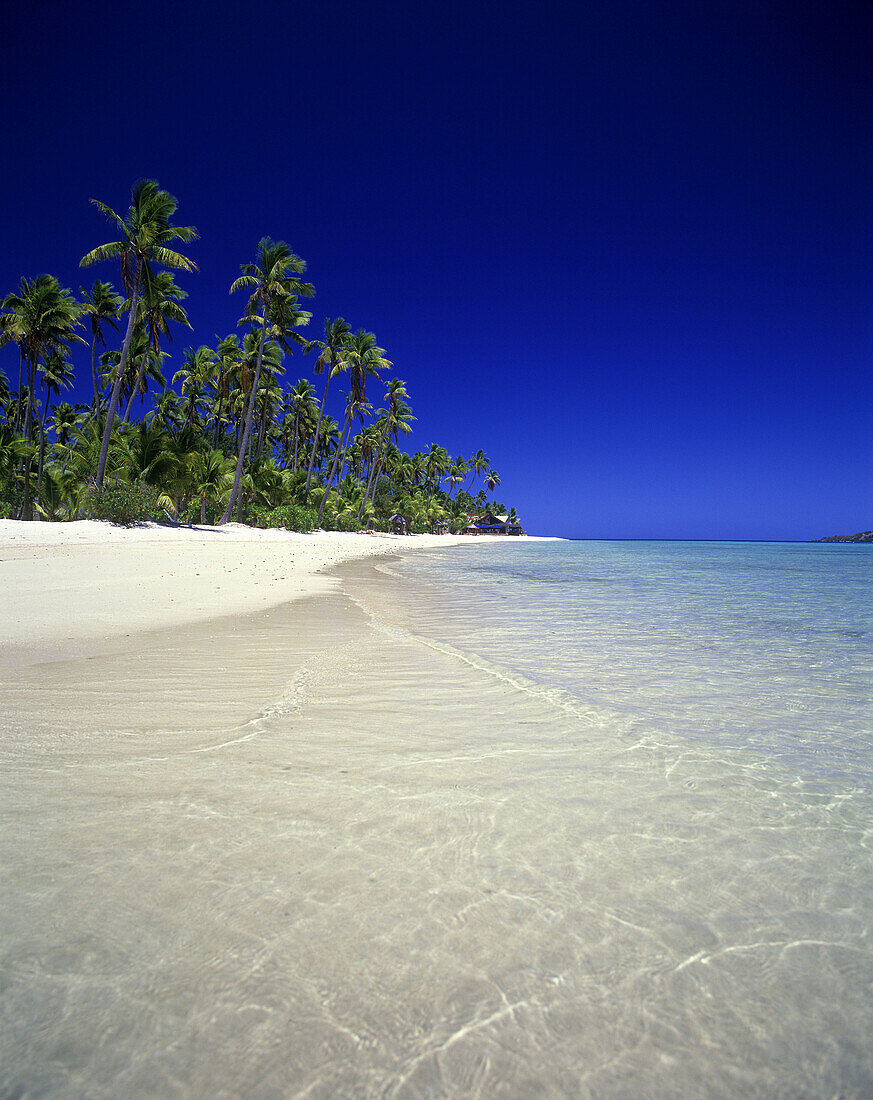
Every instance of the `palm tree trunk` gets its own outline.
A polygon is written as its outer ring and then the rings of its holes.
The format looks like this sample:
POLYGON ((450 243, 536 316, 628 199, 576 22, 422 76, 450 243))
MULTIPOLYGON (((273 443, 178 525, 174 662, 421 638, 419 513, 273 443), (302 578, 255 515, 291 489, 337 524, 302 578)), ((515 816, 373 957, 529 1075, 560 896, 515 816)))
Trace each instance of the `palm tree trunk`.
MULTIPOLYGON (((381 475, 384 464, 383 459, 380 457, 372 483, 372 491, 370 497, 370 503, 375 513, 375 495, 378 484, 378 481, 381 475)), ((367 499, 365 496, 364 509, 366 506, 367 499)), ((362 509, 362 516, 363 514, 363 507, 362 509)))
POLYGON ((263 451, 266 436, 267 416, 266 404, 262 411, 259 438, 258 447, 256 457, 257 461, 261 458, 263 451))
POLYGON ((206 493, 204 492, 201 498, 201 509, 200 513, 201 519, 201 525, 206 525, 206 493))
POLYGON ((92 346, 91 365, 92 379, 94 394, 94 402, 96 406, 98 389, 97 386, 97 380, 95 360, 96 348, 96 332, 92 338, 92 346))
MULTIPOLYGON (((24 436, 25 443, 30 442, 32 431, 31 419, 32 415, 33 395, 35 380, 35 363, 27 362, 28 392, 25 413, 24 436)), ((22 513, 22 520, 32 520, 32 509, 30 491, 30 458, 26 457, 21 461, 24 475, 24 495, 22 513)))
POLYGON ((46 400, 40 426, 40 446, 38 466, 37 493, 38 498, 41 492, 41 484, 44 465, 46 438, 46 434, 45 427, 51 390, 48 386, 46 389, 46 400))
POLYGON ((233 485, 228 503, 224 513, 219 521, 219 526, 227 523, 232 516, 234 503, 238 499, 243 466, 252 422, 266 334, 267 322, 265 315, 263 322, 255 375, 252 386, 247 409, 244 431, 239 449, 238 458, 233 485))
POLYGON ((298 465, 298 439, 299 417, 299 409, 295 415, 294 449, 293 456, 293 463, 292 468, 296 473, 298 465))
POLYGON ((310 484, 319 440, 320 432, 328 391, 333 366, 331 363, 328 367, 325 388, 320 408, 310 462, 309 464, 304 495, 304 503, 308 498, 310 484))
POLYGON ((144 353, 139 367, 137 373, 136 379, 126 406, 122 420, 122 424, 127 424, 128 422, 134 400, 139 392, 145 368, 146 358, 146 353, 144 353))
POLYGON ((376 475, 373 482, 371 502, 375 510, 375 496, 379 479, 385 466, 387 459, 387 439, 386 444, 380 457, 376 475))
POLYGON ((320 526, 328 494, 331 487, 339 458, 342 453, 345 440, 349 425, 351 421, 350 413, 346 418, 339 444, 332 465, 320 506, 318 516, 318 524, 320 526))
POLYGON ((370 492, 370 489, 374 482, 374 475, 381 459, 382 452, 384 447, 387 430, 387 422, 380 440, 378 455, 374 456, 369 475, 364 496, 358 514, 358 521, 362 519, 363 515, 370 492))
POLYGON ((103 436, 95 481, 98 489, 102 488, 110 441, 127 361, 134 325, 135 316, 138 304, 141 263, 137 261, 127 328, 123 344, 120 362, 111 395, 103 436))
POLYGON ((214 444, 214 448, 218 449, 219 431, 220 427, 223 397, 223 393, 220 393, 215 425, 214 444))

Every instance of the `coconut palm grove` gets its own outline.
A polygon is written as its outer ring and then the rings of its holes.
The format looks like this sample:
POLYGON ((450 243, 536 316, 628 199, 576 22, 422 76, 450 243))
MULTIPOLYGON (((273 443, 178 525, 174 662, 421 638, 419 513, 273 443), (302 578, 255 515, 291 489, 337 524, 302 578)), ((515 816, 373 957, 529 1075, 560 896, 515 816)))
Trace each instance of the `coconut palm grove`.
POLYGON ((433 442, 416 451, 406 447, 415 422, 409 393, 375 334, 338 317, 326 319, 320 336, 309 329, 313 314, 304 307, 316 291, 304 278, 307 265, 285 242, 262 238, 228 291, 239 304, 236 330, 178 352, 178 339, 190 326, 184 304, 189 292, 175 280, 196 280, 197 265, 185 255, 185 245, 198 237, 195 228, 175 224, 178 201, 151 179, 133 184, 130 207, 123 215, 102 201, 91 199, 110 236, 78 261, 97 278, 77 296, 54 275, 25 276, 2 299, 0 342, 6 362, 0 368, 0 517, 51 520, 94 518, 128 523, 150 518, 218 525, 234 520, 264 527, 388 530, 398 514, 412 532, 464 531, 480 513, 516 513, 490 497, 501 481, 483 451, 453 457, 447 447, 433 442), (91 400, 72 404, 63 395, 84 378, 91 400), (288 382, 292 355, 307 366, 296 382, 288 382))

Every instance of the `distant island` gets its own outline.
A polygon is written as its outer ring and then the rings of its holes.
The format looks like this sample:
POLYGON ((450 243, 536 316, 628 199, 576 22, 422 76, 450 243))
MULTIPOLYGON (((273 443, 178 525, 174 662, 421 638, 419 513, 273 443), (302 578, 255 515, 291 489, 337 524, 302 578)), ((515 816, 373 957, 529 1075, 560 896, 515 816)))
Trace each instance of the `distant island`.
POLYGON ((866 531, 850 535, 835 535, 822 538, 815 541, 822 542, 859 543, 869 542, 873 544, 873 531, 866 531))

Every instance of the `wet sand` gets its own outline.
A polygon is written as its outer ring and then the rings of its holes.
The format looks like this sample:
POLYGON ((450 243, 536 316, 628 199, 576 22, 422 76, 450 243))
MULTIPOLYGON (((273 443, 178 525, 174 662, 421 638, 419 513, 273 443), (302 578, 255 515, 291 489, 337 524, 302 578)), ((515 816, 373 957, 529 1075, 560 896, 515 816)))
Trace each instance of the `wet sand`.
MULTIPOLYGON (((217 536, 184 532, 97 530, 90 524, 24 531, 12 524, 1 553, 9 612, 0 650, 0 796, 4 819, 0 848, 0 1091, 3 1095, 222 1096, 377 1094, 415 1071, 425 977, 414 962, 425 932, 411 928, 420 945, 409 954, 405 918, 422 900, 407 876, 421 839, 397 828, 395 795, 371 778, 404 759, 419 737, 420 668, 397 699, 373 627, 336 577, 315 572, 340 561, 388 553, 398 545, 367 536, 274 539, 239 529, 217 536)), ((426 774, 417 770, 416 786, 425 793, 428 833, 446 814, 426 774)))

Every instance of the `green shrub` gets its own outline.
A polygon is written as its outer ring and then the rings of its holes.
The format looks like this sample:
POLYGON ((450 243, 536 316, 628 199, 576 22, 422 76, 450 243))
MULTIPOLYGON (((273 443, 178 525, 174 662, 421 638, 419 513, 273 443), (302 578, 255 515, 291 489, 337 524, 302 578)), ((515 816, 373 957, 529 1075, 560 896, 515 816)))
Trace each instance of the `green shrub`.
POLYGON ((261 528, 282 528, 294 531, 310 532, 315 529, 317 522, 317 510, 294 504, 280 506, 271 510, 256 505, 250 509, 248 519, 250 525, 261 528))
POLYGON ((127 526, 146 521, 154 515, 159 514, 158 501, 160 494, 156 487, 137 482, 132 484, 122 483, 104 485, 101 490, 94 487, 89 488, 84 497, 84 512, 86 518, 108 521, 117 524, 127 526))
POLYGON ((336 530, 336 513, 329 502, 322 515, 320 526, 323 530, 328 531, 336 530))
POLYGON ((265 529, 274 526, 270 521, 271 511, 265 507, 256 505, 251 507, 248 512, 247 519, 248 524, 253 527, 265 529))
POLYGON ((11 502, 4 500, 0 500, 0 519, 9 519, 13 518, 15 508, 11 502))
POLYGON ((351 513, 344 513, 336 517, 334 528, 338 531, 349 532, 358 531, 362 525, 355 514, 351 513))
MULTIPOLYGON (((201 525, 201 512, 199 499, 189 503, 178 511, 176 518, 180 524, 201 525)), ((212 502, 207 502, 205 524, 214 526, 222 513, 224 508, 217 508, 212 502)))
POLYGON ((317 510, 296 504, 288 504, 276 508, 270 513, 272 526, 281 527, 294 531, 309 532, 315 529, 317 522, 317 510))

